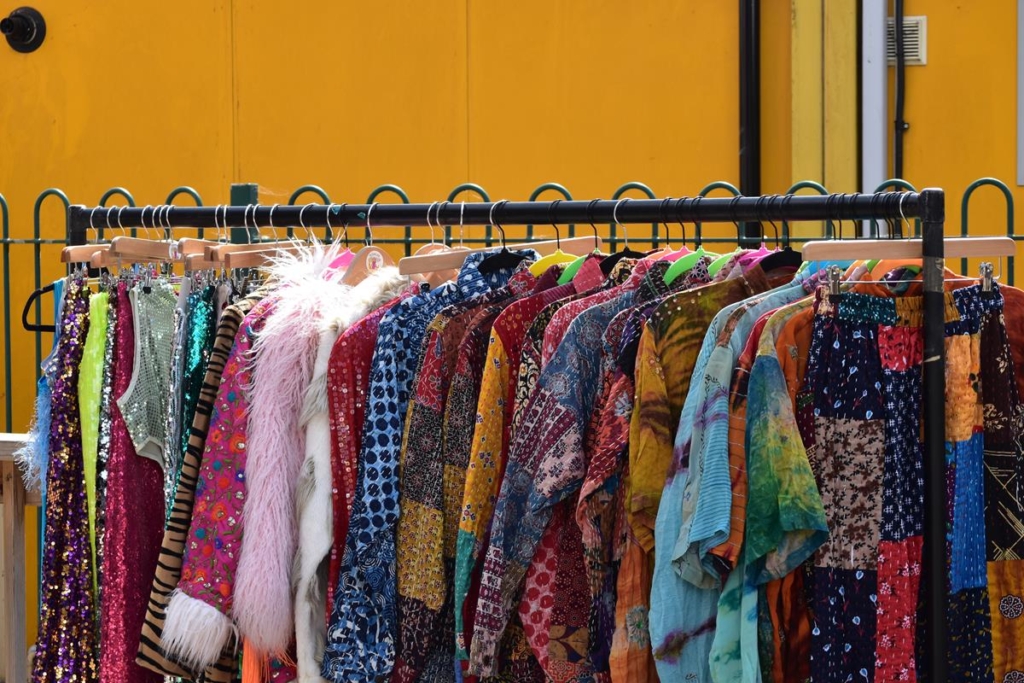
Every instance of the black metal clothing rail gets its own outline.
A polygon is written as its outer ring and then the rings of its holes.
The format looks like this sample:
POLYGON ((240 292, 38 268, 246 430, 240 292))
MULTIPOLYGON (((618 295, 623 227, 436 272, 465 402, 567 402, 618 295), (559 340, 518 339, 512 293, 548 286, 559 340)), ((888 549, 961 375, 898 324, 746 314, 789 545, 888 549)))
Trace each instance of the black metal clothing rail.
MULTIPOLYGON (((431 204, 312 204, 301 206, 146 207, 142 208, 70 206, 68 213, 69 243, 85 243, 89 229, 144 227, 158 228, 175 227, 314 227, 443 225, 608 223, 789 221, 921 219, 922 229, 924 323, 923 414, 925 437, 925 506, 924 563, 928 570, 925 585, 927 626, 927 664, 933 683, 944 683, 948 680, 946 610, 948 605, 946 539, 944 292, 944 191, 928 188, 920 193, 836 194, 817 196, 773 196, 722 198, 689 198, 465 203, 435 202, 431 204)), ((884 253, 864 255, 884 257, 884 253)))
POLYGON ((920 193, 836 194, 819 196, 769 195, 753 197, 715 198, 690 197, 658 199, 507 201, 472 203, 445 202, 402 204, 333 204, 178 207, 89 207, 74 205, 68 209, 68 227, 72 243, 84 241, 88 230, 142 227, 156 228, 169 227, 278 227, 296 226, 336 228, 365 225, 368 219, 371 226, 450 225, 499 225, 569 223, 739 222, 765 220, 837 220, 890 219, 923 217, 922 198, 941 190, 926 190, 920 193))

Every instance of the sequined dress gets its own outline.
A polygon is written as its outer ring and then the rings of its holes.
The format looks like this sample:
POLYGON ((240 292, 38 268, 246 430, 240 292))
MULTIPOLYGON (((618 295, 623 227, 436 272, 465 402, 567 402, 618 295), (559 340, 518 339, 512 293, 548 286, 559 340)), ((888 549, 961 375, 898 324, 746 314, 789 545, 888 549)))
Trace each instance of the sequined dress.
MULTIPOLYGON (((135 311, 129 302, 126 282, 117 287, 118 313, 115 348, 114 395, 116 399, 111 407, 112 426, 107 484, 105 540, 103 559, 103 591, 101 607, 101 638, 103 645, 100 662, 101 678, 104 683, 158 683, 162 677, 135 664, 135 654, 147 607, 150 586, 161 544, 164 518, 162 467, 154 460, 137 456, 128 426, 119 406, 124 400, 136 360, 135 332, 153 321, 148 317, 135 321, 135 311)), ((164 321, 169 333, 171 320, 164 321)))
POLYGON ((89 289, 80 281, 71 281, 61 322, 61 339, 57 355, 57 375, 52 389, 47 496, 49 500, 43 561, 40 621, 32 678, 37 683, 57 682, 76 683, 99 680, 98 674, 87 514, 87 501, 84 481, 80 416, 77 391, 80 364, 88 331, 89 289))

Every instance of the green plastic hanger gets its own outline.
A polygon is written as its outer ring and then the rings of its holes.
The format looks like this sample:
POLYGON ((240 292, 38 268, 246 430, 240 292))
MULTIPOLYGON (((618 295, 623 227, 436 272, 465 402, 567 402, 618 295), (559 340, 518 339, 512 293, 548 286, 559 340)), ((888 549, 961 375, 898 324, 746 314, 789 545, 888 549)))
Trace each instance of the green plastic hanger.
MULTIPOLYGON (((706 251, 703 247, 701 239, 700 223, 695 221, 695 241, 697 248, 692 252, 676 260, 667 270, 664 276, 664 282, 669 285, 680 276, 686 273, 694 267, 700 260, 706 256, 716 258, 720 256, 719 254, 706 251)), ((692 203, 698 203, 703 197, 696 197, 691 200, 692 203)))
POLYGON ((713 258, 720 257, 716 253, 706 251, 702 245, 698 245, 697 249, 674 262, 665 273, 664 280, 666 284, 670 284, 676 279, 690 270, 705 256, 713 258))
POLYGON ((574 277, 580 269, 586 259, 590 255, 585 255, 579 257, 568 265, 564 270, 557 281, 560 286, 571 282, 574 277))
POLYGON ((666 214, 667 205, 672 201, 672 198, 666 198, 662 203, 662 222, 664 225, 666 233, 666 250, 657 259, 668 262, 674 262, 693 252, 685 245, 686 239, 685 228, 681 222, 682 240, 679 250, 672 250, 669 240, 669 231, 668 220, 666 214))
POLYGON ((740 252, 740 248, 720 256, 709 265, 709 275, 713 277, 738 253, 740 252))
MULTIPOLYGON (((573 280, 587 258, 593 254, 599 254, 600 250, 596 249, 589 254, 581 256, 576 259, 567 266, 558 280, 559 285, 567 284, 573 280)), ((591 217, 591 226, 594 232, 595 246, 598 242, 598 231, 591 217)), ((599 198, 591 201, 587 208, 588 216, 591 216, 590 212, 595 203, 599 201, 599 198)))

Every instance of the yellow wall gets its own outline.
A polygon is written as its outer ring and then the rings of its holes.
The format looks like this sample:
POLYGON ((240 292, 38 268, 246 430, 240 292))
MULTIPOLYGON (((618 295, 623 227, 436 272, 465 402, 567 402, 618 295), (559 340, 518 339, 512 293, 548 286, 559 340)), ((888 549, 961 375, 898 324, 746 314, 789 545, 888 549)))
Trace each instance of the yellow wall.
MULTIPOLYGON (((1016 188, 1016 99, 1017 3, 1012 0, 987 0, 965 3, 906 1, 907 15, 925 14, 928 19, 928 65, 907 68, 907 96, 905 118, 911 126, 905 137, 905 177, 918 187, 943 187, 951 193, 947 200, 947 232, 960 232, 960 196, 972 181, 983 176, 996 176, 1011 186, 1016 203, 1024 202, 1024 188, 1016 188)), ((1005 233, 1005 209, 999 191, 985 187, 973 195, 970 234, 1005 233)))
MULTIPOLYGON (((259 182, 262 202, 283 202, 302 183, 319 183, 335 201, 362 201, 373 187, 388 182, 402 186, 414 201, 443 199, 453 187, 467 180, 481 184, 496 198, 521 199, 542 182, 561 182, 579 198, 608 196, 624 181, 642 180, 661 196, 693 194, 710 180, 738 181, 737 8, 732 4, 663 0, 524 0, 513 4, 464 0, 405 0, 389 3, 198 0, 158 3, 40 0, 34 4, 46 17, 49 35, 40 51, 24 56, 0 46, 0 191, 10 202, 13 237, 31 236, 33 201, 45 187, 61 187, 75 203, 94 204, 107 187, 127 186, 140 205, 161 203, 171 188, 185 183, 198 189, 207 204, 227 202, 231 182, 259 182)), ((14 430, 28 428, 35 372, 33 337, 14 324, 14 430)), ((31 247, 13 246, 11 297, 16 315, 31 290, 31 247)), ((42 236, 62 238, 63 222, 59 202, 48 199, 42 211, 42 236)), ((786 147, 788 104, 777 99, 769 117, 784 133, 765 142, 773 151, 786 147)), ((788 12, 785 2, 766 1, 765 21, 783 29, 788 12)), ((44 282, 61 274, 54 246, 43 252, 44 282)), ((785 80, 788 58, 772 58, 766 84, 785 80)), ((789 185, 785 171, 766 174, 776 192, 789 185)), ((788 46, 788 36, 784 30, 765 46, 788 46)))
MULTIPOLYGON (((0 48, 0 126, 4 129, 0 189, 10 203, 14 237, 30 236, 33 200, 47 186, 61 187, 75 203, 93 204, 111 185, 127 186, 140 205, 161 202, 174 185, 193 185, 208 203, 226 202, 231 182, 259 182, 262 202, 284 202, 294 188, 309 182, 323 186, 335 201, 362 201, 372 188, 387 181, 402 186, 414 201, 443 199, 457 183, 480 182, 496 198, 524 198, 543 181, 563 182, 578 198, 607 196, 624 181, 642 180, 662 196, 692 194, 710 180, 738 181, 737 9, 713 3, 623 0, 497 3, 446 0, 388 3, 190 0, 141 6, 127 0, 85 4, 66 0, 42 0, 36 4, 48 20, 48 37, 39 52, 25 56, 0 48)), ((16 325, 13 339, 16 371, 15 429, 25 428, 31 411, 32 339, 16 325)), ((12 297, 17 308, 31 290, 30 273, 21 266, 31 249, 15 246, 12 297)), ((59 238, 64 234, 59 202, 49 199, 43 207, 43 237, 59 238)), ((53 247, 42 258, 47 280, 60 274, 53 247)), ((784 3, 767 2, 766 16, 783 17, 784 3)), ((780 192, 787 184, 776 172, 772 186, 780 192)))

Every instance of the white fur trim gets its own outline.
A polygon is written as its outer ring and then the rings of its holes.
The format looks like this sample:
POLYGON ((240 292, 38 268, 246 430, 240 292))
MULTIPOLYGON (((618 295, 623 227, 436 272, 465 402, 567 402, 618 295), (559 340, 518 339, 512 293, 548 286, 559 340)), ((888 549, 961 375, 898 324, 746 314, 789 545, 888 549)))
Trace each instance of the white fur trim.
POLYGON ((165 622, 162 631, 162 644, 167 656, 193 671, 201 671, 217 662, 223 650, 237 635, 237 631, 230 618, 212 606, 175 589, 171 595, 166 610, 165 622))

